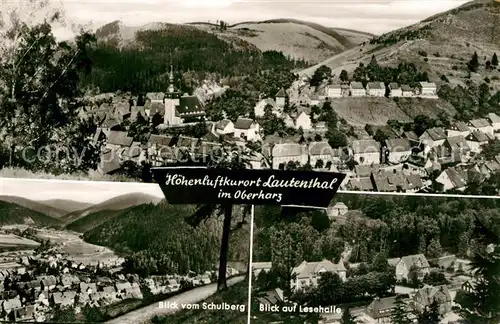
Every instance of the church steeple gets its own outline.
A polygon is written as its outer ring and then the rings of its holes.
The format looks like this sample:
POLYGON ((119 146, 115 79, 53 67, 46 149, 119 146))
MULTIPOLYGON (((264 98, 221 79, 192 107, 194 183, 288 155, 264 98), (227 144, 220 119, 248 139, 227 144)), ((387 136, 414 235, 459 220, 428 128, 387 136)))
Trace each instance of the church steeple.
POLYGON ((173 65, 170 65, 169 82, 168 93, 173 94, 177 92, 175 86, 175 80, 173 70, 173 65))

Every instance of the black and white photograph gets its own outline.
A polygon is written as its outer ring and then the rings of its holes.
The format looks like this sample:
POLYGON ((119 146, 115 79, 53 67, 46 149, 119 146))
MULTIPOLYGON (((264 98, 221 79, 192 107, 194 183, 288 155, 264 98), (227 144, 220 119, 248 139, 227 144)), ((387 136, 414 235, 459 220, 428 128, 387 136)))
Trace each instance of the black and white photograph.
POLYGON ((165 0, 152 2, 16 1, 2 1, 0 81, 1 87, 0 164, 3 177, 151 182, 149 168, 189 160, 203 160, 224 142, 245 151, 252 169, 303 169, 339 172, 346 174, 340 190, 355 191, 444 193, 471 195, 498 195, 500 160, 500 72, 497 59, 500 52, 499 1, 490 0, 462 1, 328 1, 303 3, 294 1, 165 0))
POLYGON ((0 238, 0 321, 67 323, 289 323, 500 324, 498 292, 498 201, 500 189, 500 0, 324 0, 320 1, 274 0, 0 0, 0 238), (205 177, 238 173, 237 182, 214 183, 212 190, 205 177), (261 180, 276 184, 261 191, 261 180), (182 177, 174 181, 174 167, 182 177))
POLYGON ((167 203, 159 186, 155 184, 42 180, 2 179, 0 190, 0 279, 2 290, 2 319, 9 322, 92 323, 100 322, 113 323, 246 323, 248 283, 246 279, 249 254, 249 226, 244 222, 248 209, 244 206, 234 206, 228 234, 223 236, 223 216, 217 207, 202 209, 192 205, 172 205, 167 203))
POLYGON ((354 324, 391 323, 398 324, 423 323, 498 323, 499 287, 498 283, 500 219, 500 200, 456 197, 435 197, 392 195, 346 194, 339 193, 327 209, 310 209, 263 206, 255 211, 252 274, 253 272, 251 323, 327 323, 354 324))

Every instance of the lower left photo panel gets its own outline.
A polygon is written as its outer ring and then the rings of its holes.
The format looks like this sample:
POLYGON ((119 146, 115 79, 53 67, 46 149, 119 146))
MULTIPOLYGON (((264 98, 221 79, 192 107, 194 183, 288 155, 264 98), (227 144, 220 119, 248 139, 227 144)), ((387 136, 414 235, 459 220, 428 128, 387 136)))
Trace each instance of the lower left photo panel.
POLYGON ((250 254, 250 207, 237 205, 231 207, 214 205, 172 205, 167 203, 159 186, 154 184, 123 182, 96 182, 0 178, 0 320, 11 322, 41 322, 60 323, 95 322, 120 323, 247 323, 248 297, 248 265, 250 254))

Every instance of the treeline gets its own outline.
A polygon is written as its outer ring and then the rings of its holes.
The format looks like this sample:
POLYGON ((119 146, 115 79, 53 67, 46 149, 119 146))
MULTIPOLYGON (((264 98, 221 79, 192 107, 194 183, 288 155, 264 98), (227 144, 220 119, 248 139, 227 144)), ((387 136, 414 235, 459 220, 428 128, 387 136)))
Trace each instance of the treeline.
POLYGON ((113 41, 101 42, 88 53, 94 65, 92 73, 83 80, 82 85, 97 87, 103 92, 112 92, 117 90, 128 91, 135 93, 161 91, 165 91, 169 84, 168 73, 171 63, 176 70, 184 74, 189 73, 194 77, 179 86, 187 93, 198 81, 213 73, 221 77, 229 77, 257 75, 259 71, 280 68, 292 69, 306 66, 306 62, 291 60, 279 52, 272 51, 262 53, 247 43, 230 43, 220 39, 215 35, 192 27, 172 25, 160 30, 141 31, 136 33, 135 45, 121 48, 118 43, 113 41))
POLYGON ((428 82, 429 78, 427 72, 420 71, 414 63, 408 62, 401 62, 397 67, 383 66, 379 65, 375 56, 373 56, 369 64, 360 63, 358 67, 353 71, 352 81, 361 82, 366 87, 367 83, 371 81, 382 82, 386 85, 393 82, 401 84, 406 84, 412 87, 418 87, 420 82, 428 82))
POLYGON ((328 218, 320 212, 302 212, 293 216, 285 209, 266 207, 256 213, 257 237, 254 247, 254 256, 256 261, 270 261, 277 255, 275 251, 283 248, 283 240, 274 240, 276 236, 291 237, 296 255, 295 266, 302 261, 318 261, 323 259, 338 260, 344 248, 344 244, 351 246, 350 262, 372 262, 375 255, 384 252, 390 257, 400 257, 424 252, 430 258, 440 257, 444 252, 465 256, 469 254, 473 243, 474 221, 478 218, 487 224, 500 223, 500 213, 496 200, 481 200, 447 198, 397 197, 370 197, 343 194, 337 201, 343 201, 351 211, 344 224, 334 222, 330 224, 328 218))
POLYGON ((402 32, 398 31, 385 34, 377 38, 370 39, 370 44, 375 44, 392 45, 402 41, 414 40, 424 38, 430 36, 432 27, 429 25, 428 25, 416 30, 409 30, 402 32))
MULTIPOLYGON (((173 206, 163 202, 157 205, 146 204, 131 208, 117 215, 103 224, 85 233, 83 238, 88 242, 99 245, 111 247, 117 251, 127 254, 125 267, 127 271, 145 276, 152 274, 185 274, 191 271, 199 273, 212 269, 217 264, 219 257, 221 228, 217 222, 205 222, 195 227, 190 226, 185 220, 194 214, 194 210, 191 205, 173 206)), ((234 235, 236 241, 239 237, 234 235)), ((234 250, 238 249, 234 245, 234 250)))

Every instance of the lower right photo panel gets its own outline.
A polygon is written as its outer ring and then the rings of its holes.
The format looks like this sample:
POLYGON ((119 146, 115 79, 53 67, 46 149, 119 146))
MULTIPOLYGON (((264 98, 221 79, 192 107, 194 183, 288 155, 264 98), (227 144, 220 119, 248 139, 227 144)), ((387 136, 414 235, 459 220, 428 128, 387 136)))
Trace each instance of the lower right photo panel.
POLYGON ((252 263, 252 302, 250 323, 389 323, 400 324, 417 323, 426 324, 449 323, 500 324, 500 240, 500 200, 496 198, 465 198, 458 196, 391 195, 360 193, 338 193, 327 209, 269 206, 255 206, 252 263))

